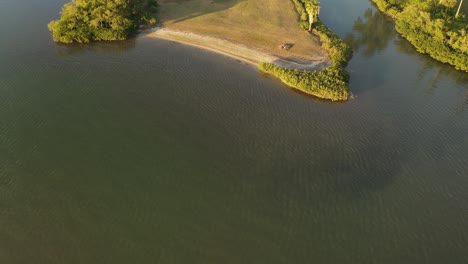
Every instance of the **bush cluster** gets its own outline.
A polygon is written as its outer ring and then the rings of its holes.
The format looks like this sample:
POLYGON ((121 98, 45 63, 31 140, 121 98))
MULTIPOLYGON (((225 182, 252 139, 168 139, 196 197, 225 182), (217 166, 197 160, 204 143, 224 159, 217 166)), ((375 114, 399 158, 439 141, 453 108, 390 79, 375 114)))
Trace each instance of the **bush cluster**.
POLYGON ((334 101, 344 101, 348 99, 350 92, 348 84, 349 78, 349 74, 341 67, 329 67, 319 71, 309 71, 293 69, 288 69, 269 63, 259 63, 259 69, 263 72, 274 75, 280 79, 286 84, 303 92, 317 97, 334 101))
POLYGON ((103 40, 120 40, 125 39, 138 28, 139 25, 146 24, 155 24, 156 21, 153 15, 155 13, 157 4, 155 0, 136 0, 132 1, 124 0, 71 0, 73 1, 65 5, 62 10, 62 14, 59 20, 50 22, 48 26, 52 33, 55 41, 65 43, 80 42, 78 43, 103 40))
POLYGON ((453 65, 458 70, 468 71, 468 21, 464 15, 455 16, 457 1, 449 0, 371 0, 377 5, 380 10, 396 19, 396 30, 412 44, 416 48, 418 52, 427 54, 439 61, 453 65))
MULTIPOLYGON (((340 66, 345 67, 352 56, 353 51, 351 46, 329 29, 319 20, 313 24, 312 31, 319 37, 323 47, 327 52, 334 67, 335 66, 340 66)), ((292 0, 299 15, 300 27, 305 30, 308 30, 308 20, 309 18, 305 7, 308 0, 292 0)))
POLYGON ((298 11, 300 23, 300 27, 305 30, 308 30, 309 25, 308 22, 308 15, 304 5, 304 0, 293 0, 297 13, 298 11))
POLYGON ((353 48, 333 32, 326 27, 321 21, 317 21, 319 22, 314 23, 313 29, 313 33, 317 35, 320 39, 322 46, 327 52, 331 61, 332 65, 336 67, 346 67, 347 63, 351 58, 353 53, 353 48))

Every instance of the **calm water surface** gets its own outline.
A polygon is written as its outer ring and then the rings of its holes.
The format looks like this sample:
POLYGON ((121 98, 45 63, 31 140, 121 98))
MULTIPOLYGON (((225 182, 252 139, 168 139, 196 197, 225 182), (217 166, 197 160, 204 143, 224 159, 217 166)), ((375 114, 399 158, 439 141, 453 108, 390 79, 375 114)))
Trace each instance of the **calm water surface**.
POLYGON ((0 263, 296 263, 457 264, 468 263, 468 81, 468 75, 416 53, 410 45, 395 34, 392 24, 377 13, 367 0, 322 0, 322 19, 335 31, 355 45, 356 53, 348 68, 352 75, 351 85, 356 98, 347 103, 333 104, 303 96, 260 74, 251 66, 205 51, 169 42, 142 37, 123 42, 65 46, 54 44, 46 27, 67 0, 0 0, 0 263))

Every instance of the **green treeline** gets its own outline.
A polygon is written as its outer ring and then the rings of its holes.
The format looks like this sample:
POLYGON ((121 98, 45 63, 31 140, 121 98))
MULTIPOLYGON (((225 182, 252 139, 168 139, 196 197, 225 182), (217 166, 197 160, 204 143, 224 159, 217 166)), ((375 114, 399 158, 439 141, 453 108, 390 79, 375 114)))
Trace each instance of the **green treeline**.
POLYGON ((327 52, 331 61, 332 65, 336 67, 346 67, 347 63, 351 58, 353 54, 353 50, 351 46, 324 25, 321 21, 315 22, 313 27, 312 32, 318 36, 319 36, 322 46, 327 52))
MULTIPOLYGON (((318 11, 317 14, 317 18, 313 21, 312 26, 312 32, 319 37, 323 47, 327 52, 333 66, 337 66, 346 67, 346 65, 353 55, 353 48, 329 29, 318 18, 318 11)), ((299 13, 300 27, 305 30, 309 30, 310 16, 310 7, 308 10, 307 6, 317 6, 318 9, 320 9, 319 4, 316 0, 292 0, 297 11, 299 13)))
POLYGON ((327 99, 334 101, 346 101, 350 95, 349 80, 349 74, 344 68, 352 56, 352 47, 325 26, 318 18, 320 6, 317 0, 292 0, 299 15, 300 23, 300 27, 305 30, 311 31, 319 37, 323 47, 329 56, 332 66, 319 71, 309 71, 288 69, 269 63, 260 63, 258 68, 262 71, 273 75, 279 78, 286 84, 305 93, 316 96, 320 98, 327 99))
POLYGON ((305 8, 303 0, 292 0, 299 15, 300 23, 300 27, 305 30, 309 29, 308 28, 308 15, 305 8))
POLYGON ((310 15, 311 11, 311 7, 314 7, 320 9, 319 4, 316 0, 293 0, 293 2, 299 15, 300 23, 300 27, 305 30, 307 30, 311 27, 308 25, 312 22, 312 26, 311 31, 320 38, 323 47, 327 52, 330 58, 331 62, 333 66, 338 66, 345 67, 347 63, 351 58, 353 53, 352 47, 348 44, 342 39, 329 29, 319 20, 317 11, 317 16, 315 19, 310 15), (311 21, 310 21, 312 17, 313 21, 311 21))
POLYGON ((49 23, 48 27, 52 31, 54 40, 58 42, 67 43, 77 42, 81 43, 93 41, 108 40, 120 40, 128 38, 130 34, 136 31, 139 25, 150 24, 155 24, 156 21, 153 15, 156 11, 156 0, 72 0, 72 2, 64 5, 60 19, 49 23))
POLYGON ((458 70, 468 71, 468 19, 462 14, 457 12, 462 3, 461 0, 372 0, 378 7, 383 12, 396 19, 396 30, 414 46, 415 46, 418 52, 428 54, 433 58, 439 61, 453 65, 458 70))

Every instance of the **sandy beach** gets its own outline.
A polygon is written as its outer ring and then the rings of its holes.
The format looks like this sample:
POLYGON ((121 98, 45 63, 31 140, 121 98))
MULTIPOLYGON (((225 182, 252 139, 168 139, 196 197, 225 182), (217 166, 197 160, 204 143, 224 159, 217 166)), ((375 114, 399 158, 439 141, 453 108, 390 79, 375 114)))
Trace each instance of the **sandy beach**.
POLYGON ((176 30, 165 28, 157 27, 152 29, 151 29, 145 37, 158 38, 178 42, 205 49, 231 57, 252 64, 256 65, 261 62, 269 62, 286 68, 306 70, 318 70, 329 66, 328 58, 324 57, 318 60, 306 60, 297 58, 291 59, 286 59, 264 51, 227 40, 215 37, 198 34, 190 32, 176 30))
POLYGON ((329 66, 329 60, 327 52, 323 49, 317 36, 310 34, 299 28, 298 14, 292 2, 280 0, 250 0, 246 1, 230 0, 161 0, 157 2, 160 7, 158 15, 159 27, 148 30, 146 36, 178 42, 206 49, 256 65, 261 62, 269 62, 286 68, 308 70, 317 70, 329 66), (291 47, 287 50, 280 47, 286 43, 291 47))

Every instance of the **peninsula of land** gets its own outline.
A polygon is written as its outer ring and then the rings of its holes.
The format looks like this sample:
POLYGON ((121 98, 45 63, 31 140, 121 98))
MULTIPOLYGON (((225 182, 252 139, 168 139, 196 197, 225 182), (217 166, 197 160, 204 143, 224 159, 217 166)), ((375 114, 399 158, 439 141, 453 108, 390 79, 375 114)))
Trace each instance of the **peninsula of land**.
POLYGON ((260 70, 277 77, 286 84, 305 93, 334 101, 340 101, 347 100, 350 94, 348 84, 349 76, 343 68, 351 55, 350 48, 322 24, 318 19, 319 2, 315 0, 295 0, 291 1, 277 0, 248 0, 244 1, 232 0, 159 0, 159 17, 161 26, 148 36, 171 40, 205 48, 258 65, 260 70), (316 11, 314 22, 309 15, 314 7, 316 11), (344 56, 334 56, 343 51, 348 54, 344 56))
POLYGON ((326 54, 318 56, 314 53, 310 54, 312 58, 280 56, 282 47, 280 46, 275 50, 271 51, 256 47, 248 46, 242 42, 229 40, 221 36, 214 36, 168 28, 169 27, 157 27, 149 30, 150 33, 146 35, 146 37, 157 38, 173 41, 190 45, 213 51, 254 65, 257 65, 262 62, 269 62, 287 68, 292 69, 309 70, 307 71, 318 70, 330 66, 329 58, 326 54))
POLYGON ((158 0, 159 7, 158 18, 163 30, 157 30, 149 36, 174 40, 206 47, 226 53, 257 64, 265 61, 272 62, 276 59, 281 59, 302 64, 309 64, 319 62, 328 62, 328 57, 326 51, 322 49, 319 38, 300 29, 298 25, 298 15, 292 1, 276 0, 249 0, 245 1, 231 0, 158 0), (288 50, 281 48, 285 44, 292 45, 288 50))
MULTIPOLYGON (((321 23, 318 17, 320 8, 318 0, 158 0, 157 7, 158 27, 151 28, 146 36, 165 39, 205 48, 258 65, 261 71, 276 76, 288 85, 305 93, 334 101, 348 100, 350 92, 348 84, 349 74, 343 69, 352 54, 351 48, 321 23)), ((116 40, 126 38, 135 28, 154 23, 148 14, 154 9, 154 0, 139 0, 131 3, 123 0, 102 1, 98 0, 91 1, 99 8, 90 9, 85 0, 74 0, 64 7, 61 20, 52 22, 49 26, 57 42, 84 42, 100 40, 116 40), (114 17, 110 18, 101 11, 111 7, 115 4, 118 8, 114 17), (77 20, 75 14, 85 14, 77 20), (124 27, 120 26, 121 21, 125 22, 124 27)))

